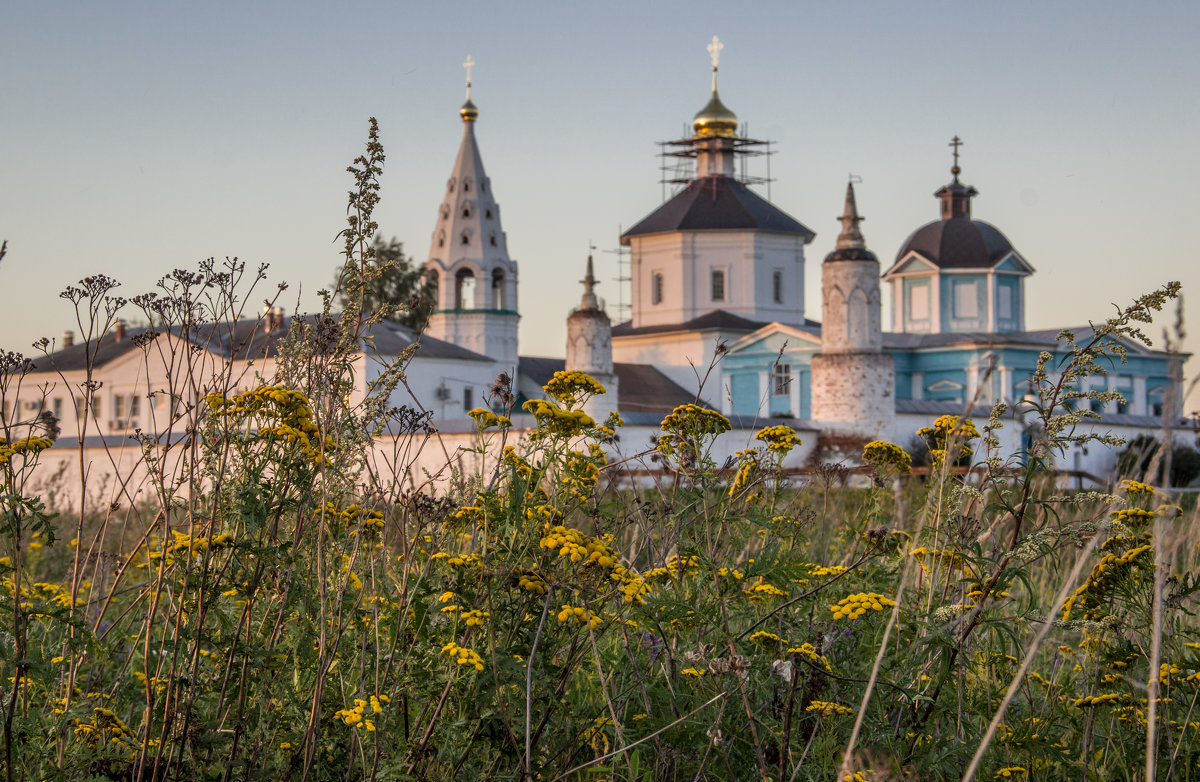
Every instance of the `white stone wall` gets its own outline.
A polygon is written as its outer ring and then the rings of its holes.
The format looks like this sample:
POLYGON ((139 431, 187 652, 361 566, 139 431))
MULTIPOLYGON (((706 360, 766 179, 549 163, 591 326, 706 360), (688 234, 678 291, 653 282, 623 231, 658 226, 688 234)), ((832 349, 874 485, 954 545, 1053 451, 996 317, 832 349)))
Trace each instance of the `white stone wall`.
POLYGON ((891 355, 880 353, 853 353, 825 354, 813 355, 811 380, 812 388, 811 417, 815 421, 837 432, 887 440, 892 440, 895 431, 894 366, 891 355))

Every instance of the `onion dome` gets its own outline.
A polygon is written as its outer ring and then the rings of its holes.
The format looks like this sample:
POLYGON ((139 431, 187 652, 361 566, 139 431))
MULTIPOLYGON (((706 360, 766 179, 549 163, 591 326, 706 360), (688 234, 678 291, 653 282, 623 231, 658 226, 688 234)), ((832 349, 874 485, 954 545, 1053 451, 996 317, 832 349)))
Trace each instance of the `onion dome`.
POLYGON ((464 121, 474 121, 478 115, 478 110, 469 97, 459 110, 459 112, 464 121))
POLYGON ((896 258, 897 262, 914 251, 939 268, 991 268, 1015 250, 1010 242, 998 229, 988 223, 971 219, 971 199, 979 193, 976 189, 959 181, 958 146, 962 143, 956 135, 951 144, 955 149, 952 182, 934 193, 941 203, 941 220, 926 224, 912 233, 902 246, 896 258))
POLYGON ((708 103, 693 117, 693 129, 696 137, 711 137, 736 138, 739 123, 736 114, 723 104, 718 94, 717 81, 718 63, 720 50, 724 48, 715 35, 708 48, 712 61, 712 94, 708 103))
POLYGON ((736 138, 739 122, 736 114, 724 105, 720 99, 715 83, 715 68, 714 70, 714 85, 710 101, 694 116, 692 125, 695 135, 699 137, 713 137, 736 138))

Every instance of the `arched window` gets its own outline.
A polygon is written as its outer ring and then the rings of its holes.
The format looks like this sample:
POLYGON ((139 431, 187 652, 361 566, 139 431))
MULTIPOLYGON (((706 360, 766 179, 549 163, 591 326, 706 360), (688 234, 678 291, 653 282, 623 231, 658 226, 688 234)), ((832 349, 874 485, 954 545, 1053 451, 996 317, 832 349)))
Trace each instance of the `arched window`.
POLYGON ((469 203, 464 203, 462 210, 462 216, 465 218, 471 218, 471 207, 469 203))
POLYGON ((464 178, 463 183, 463 192, 470 192, 470 178, 464 178))
POLYGON ((655 272, 652 276, 651 296, 652 304, 661 304, 664 297, 664 275, 660 272, 655 272))
POLYGON ((461 245, 470 245, 469 232, 465 231, 461 235, 461 245))
POLYGON ((490 237, 490 245, 493 246, 497 246, 497 239, 494 233, 490 237))
POLYGON ((437 244, 439 248, 444 247, 445 243, 445 231, 440 231, 438 237, 437 244))
POLYGON ((473 309, 475 304, 475 277, 473 272, 469 269, 461 269, 456 275, 455 281, 456 285, 455 292, 455 309, 473 309))
POLYGON ((455 189, 456 183, 456 179, 452 176, 448 181, 448 191, 453 192, 455 189))
POLYGON ((490 208, 485 210, 485 218, 487 219, 491 219, 492 217, 492 212, 490 208))
POLYGON ((506 303, 504 297, 504 285, 505 279, 504 272, 499 269, 495 269, 492 273, 491 290, 493 310, 502 310, 506 309, 506 303))
POLYGON ((448 219, 450 215, 450 208, 449 204, 444 203, 441 208, 441 215, 443 219, 448 219))

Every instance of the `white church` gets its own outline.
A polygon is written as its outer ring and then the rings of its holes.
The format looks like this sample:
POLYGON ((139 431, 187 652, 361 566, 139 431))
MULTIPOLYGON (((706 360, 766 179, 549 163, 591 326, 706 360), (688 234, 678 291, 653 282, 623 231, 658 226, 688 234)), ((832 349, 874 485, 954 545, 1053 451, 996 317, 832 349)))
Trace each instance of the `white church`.
MULTIPOLYGON (((816 233, 756 192, 753 181, 739 175, 738 158, 764 143, 741 134, 739 120, 718 95, 714 38, 711 97, 693 118, 691 136, 668 144, 691 168, 679 191, 619 237, 630 257, 631 319, 614 325, 598 302, 591 258, 587 259, 582 297, 565 319, 565 359, 522 356, 518 344, 520 309, 517 263, 510 256, 498 201, 476 137, 478 114, 467 83, 467 101, 461 108, 462 140, 439 205, 423 274, 437 295, 425 334, 391 323, 376 327, 357 363, 360 391, 383 363, 420 341, 407 373, 409 389, 398 390, 391 403, 428 411, 444 442, 469 445, 474 424, 465 413, 487 403, 485 394, 501 371, 514 378, 519 401, 542 396, 541 386, 560 368, 587 371, 609 390, 592 403, 594 416, 617 409, 628 424, 615 448, 625 456, 645 449, 664 415, 677 405, 697 400, 729 416, 735 429, 722 437, 717 456, 747 447, 757 428, 783 422, 797 430, 806 444, 789 457, 794 466, 819 457, 823 438, 886 439, 904 445, 941 413, 985 416, 995 402, 1017 403, 1030 392, 1029 379, 1042 351, 1057 352, 1056 330, 1026 331, 1024 284, 1035 269, 997 228, 972 216, 975 189, 961 182, 956 138, 952 181, 936 191, 938 218, 914 230, 885 270, 862 236, 853 185, 847 185, 836 248, 823 260, 820 323, 804 307, 805 250, 816 233), (892 328, 882 329, 882 297, 891 301, 892 328), (697 388, 696 372, 717 361, 705 387, 697 388)), ((143 443, 168 431, 179 410, 198 409, 198 399, 164 393, 169 367, 155 367, 146 340, 120 326, 91 343, 76 343, 65 335, 59 350, 38 361, 26 399, 13 402, 23 413, 51 409, 62 422, 63 436, 42 461, 60 460, 59 475, 81 468, 75 439, 85 363, 98 381, 83 463, 116 473, 143 451, 129 436, 140 429, 143 443)), ((1180 404, 1172 388, 1170 355, 1131 343, 1127 362, 1094 379, 1094 387, 1123 395, 1102 410, 1104 430, 1127 437, 1160 431, 1164 416, 1184 435, 1180 404)), ((272 374, 276 346, 290 319, 274 311, 264 318, 208 330, 198 353, 216 375, 231 378, 234 387, 272 374)), ((1116 452, 1094 445, 1065 455, 1063 466, 1105 477, 1115 464, 1116 452)), ((1019 449, 1026 425, 1017 414, 1006 425, 1006 447, 1019 449)), ((113 491, 132 500, 139 492, 137 481, 113 479, 113 491)), ((437 469, 446 451, 430 448, 421 469, 437 469)), ((532 426, 531 416, 514 415, 515 430, 532 426)), ((199 339, 167 333, 155 339, 199 339)))

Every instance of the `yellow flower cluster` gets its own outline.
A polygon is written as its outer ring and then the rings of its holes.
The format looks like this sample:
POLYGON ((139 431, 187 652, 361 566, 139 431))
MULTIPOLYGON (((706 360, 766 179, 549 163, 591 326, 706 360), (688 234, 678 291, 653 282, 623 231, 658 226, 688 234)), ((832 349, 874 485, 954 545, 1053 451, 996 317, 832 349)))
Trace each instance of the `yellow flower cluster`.
POLYGON ((677 555, 672 555, 668 559, 665 567, 657 567, 652 569, 645 574, 645 578, 650 581, 662 581, 672 578, 677 578, 687 575, 694 575, 699 571, 700 561, 699 557, 694 555, 681 557, 677 555))
POLYGON ((786 640, 776 634, 764 631, 759 631, 752 634, 749 638, 750 641, 768 647, 781 647, 787 644, 786 640))
POLYGON ((1134 529, 1138 529, 1150 523, 1154 520, 1155 516, 1153 512, 1141 509, 1133 508, 1126 508, 1114 512, 1114 521, 1124 524, 1134 529))
POLYGON ((602 385, 585 373, 577 370, 557 371, 543 389, 549 396, 561 404, 570 407, 576 406, 592 396, 605 394, 606 390, 602 385))
POLYGON ((98 739, 110 741, 121 744, 132 745, 136 743, 136 737, 133 731, 111 710, 101 707, 95 707, 90 722, 83 722, 75 717, 70 721, 74 728, 74 734, 94 747, 98 739))
POLYGON ((6 439, 0 437, 0 464, 9 464, 14 455, 30 453, 35 454, 52 446, 53 442, 50 438, 41 436, 30 436, 10 444, 6 439))
POLYGON ((764 582, 761 575, 756 581, 743 590, 743 594, 752 602, 760 602, 772 599, 787 597, 787 593, 780 589, 768 583, 764 582))
POLYGON ((477 610, 471 610, 461 614, 461 617, 464 621, 467 627, 477 626, 481 627, 484 623, 483 619, 490 618, 490 613, 485 611, 477 610))
POLYGON ((738 467, 728 492, 729 497, 734 497, 749 485, 759 471, 758 456, 759 451, 756 447, 737 451, 736 456, 738 467))
POLYGON ((586 536, 579 530, 558 525, 551 528, 546 536, 541 539, 540 544, 541 548, 555 551, 563 558, 569 558, 573 563, 595 564, 605 568, 611 568, 617 563, 618 555, 602 541, 594 537, 586 536))
POLYGON ((972 421, 952 415, 943 415, 936 419, 933 427, 924 427, 918 430, 917 435, 925 439, 930 448, 935 466, 940 466, 945 458, 945 450, 953 443, 959 444, 959 453, 952 461, 970 457, 975 452, 969 443, 979 437, 979 433, 972 421))
POLYGON ((468 413, 468 416, 475 420, 477 431, 482 432, 492 428, 507 429, 511 427, 511 421, 508 417, 496 414, 492 411, 484 408, 475 408, 468 413))
POLYGON ((376 728, 372 720, 366 717, 369 708, 371 716, 383 713, 382 705, 391 702, 386 695, 371 695, 368 700, 355 699, 353 708, 339 710, 334 714, 335 718, 354 728, 362 728, 370 732, 374 732, 376 728))
POLYGON ((503 449, 501 460, 504 465, 513 470, 516 476, 524 480, 529 480, 532 475, 532 467, 528 461, 517 453, 514 447, 510 445, 506 445, 503 449))
POLYGON ((288 443, 297 445, 305 457, 319 464, 323 462, 322 449, 325 453, 338 451, 337 443, 329 438, 322 438, 320 431, 313 419, 313 414, 308 398, 299 391, 279 386, 264 385, 254 390, 241 393, 229 398, 220 393, 210 393, 205 399, 214 415, 249 421, 253 418, 276 423, 263 425, 258 428, 256 439, 261 440, 282 439, 288 443))
POLYGON ((1120 695, 1116 693, 1107 693, 1098 695, 1082 697, 1074 700, 1074 706, 1082 708, 1087 707, 1095 707, 1115 702, 1120 699, 1120 695))
POLYGON ((528 592, 535 594, 542 595, 546 594, 547 588, 546 582, 538 575, 534 573, 523 573, 518 578, 518 587, 528 592))
POLYGON ((564 409, 549 401, 531 398, 522 405, 522 409, 532 414, 542 435, 556 435, 567 438, 576 436, 585 430, 595 427, 595 420, 579 409, 564 409))
POLYGON ((853 620, 860 618, 869 610, 879 612, 886 607, 891 607, 895 605, 894 601, 882 595, 872 592, 870 593, 860 593, 849 595, 830 607, 834 620, 848 619, 853 620))
POLYGON ((600 476, 600 468, 605 462, 603 451, 596 444, 590 444, 590 453, 586 454, 580 451, 574 450, 569 451, 566 457, 564 469, 560 477, 560 483, 563 488, 578 500, 587 501, 590 492, 596 485, 600 476))
POLYGON ((692 667, 681 669, 680 673, 681 675, 693 678, 699 678, 705 675, 705 669, 699 669, 692 667))
POLYGON ((871 466, 881 473, 896 472, 902 474, 911 473, 912 463, 911 457, 902 447, 890 442, 877 440, 869 443, 863 448, 862 459, 864 463, 871 466))
POLYGON ((382 530, 384 526, 384 518, 382 512, 372 509, 367 509, 358 504, 352 504, 339 511, 334 503, 327 503, 326 508, 326 518, 339 518, 348 528, 357 523, 366 529, 382 530))
POLYGON ((823 566, 814 564, 808 569, 809 574, 814 577, 825 577, 838 575, 847 569, 843 566, 838 565, 830 566, 823 566))
POLYGON ((661 423, 660 429, 664 432, 685 436, 717 435, 730 430, 731 425, 728 419, 718 412, 704 408, 696 404, 690 403, 676 407, 661 423))
POLYGON ((1153 495, 1155 490, 1153 486, 1135 480, 1127 479, 1122 481, 1117 488, 1131 498, 1153 495))
POLYGON ((558 621, 563 623, 572 622, 579 624, 588 624, 593 628, 599 626, 603 620, 583 607, 574 607, 564 604, 561 610, 557 615, 558 621))
POLYGON ((966 562, 960 554, 950 549, 927 549, 922 546, 911 550, 908 554, 922 564, 922 569, 928 572, 933 568, 943 568, 951 570, 966 570, 966 562), (930 565, 924 564, 928 560, 930 565))
POLYGON ((836 703, 817 700, 813 700, 805 709, 806 712, 814 712, 823 717, 829 717, 838 716, 851 713, 852 709, 836 703))
MULTIPOLYGON (((1086 609, 1089 605, 1094 609, 1101 604, 1109 588, 1142 564, 1139 560, 1150 559, 1146 564, 1151 566, 1153 561, 1152 545, 1147 544, 1130 549, 1121 555, 1111 551, 1107 552, 1095 566, 1089 576, 1063 604, 1063 620, 1069 620, 1073 611, 1078 608, 1086 609)), ((1096 619, 1100 616, 1098 612, 1085 610, 1085 619, 1096 619)))
POLYGON ((995 779, 1007 778, 1011 778, 1015 776, 1025 777, 1027 773, 1025 768, 1016 766, 999 769, 995 775, 995 779))
POLYGON ((802 442, 793 429, 785 425, 775 425, 762 428, 755 434, 754 439, 766 443, 768 450, 776 454, 785 455, 796 447, 801 446, 802 442))
POLYGON ((461 666, 467 665, 472 666, 478 671, 484 671, 483 659, 479 654, 472 650, 461 646, 453 642, 449 642, 441 647, 441 652, 456 662, 461 666))
POLYGON ((800 646, 788 649, 788 654, 797 654, 814 665, 823 669, 828 672, 832 672, 832 669, 826 657, 819 654, 812 644, 806 642, 800 646))
POLYGON ((744 578, 744 573, 738 569, 733 569, 725 567, 720 567, 717 572, 718 577, 723 578, 731 577, 737 580, 740 580, 744 578))

